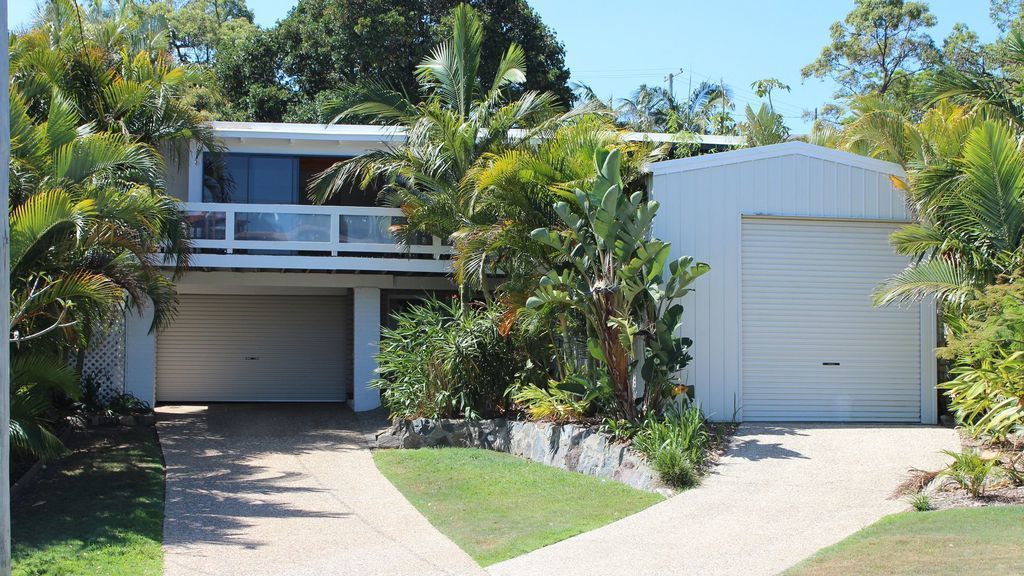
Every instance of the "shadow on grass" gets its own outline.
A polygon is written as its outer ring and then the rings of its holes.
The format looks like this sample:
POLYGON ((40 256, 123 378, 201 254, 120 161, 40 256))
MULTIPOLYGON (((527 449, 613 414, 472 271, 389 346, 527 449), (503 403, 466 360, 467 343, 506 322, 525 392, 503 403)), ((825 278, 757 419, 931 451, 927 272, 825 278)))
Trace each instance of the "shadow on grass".
POLYGON ((12 537, 15 574, 81 574, 90 566, 90 573, 117 574, 140 574, 157 573, 161 562, 160 548, 163 516, 163 469, 155 432, 147 428, 121 430, 113 429, 87 431, 74 436, 70 443, 71 454, 48 464, 36 480, 12 505, 12 537), (105 557, 112 563, 108 566, 102 566, 105 557))

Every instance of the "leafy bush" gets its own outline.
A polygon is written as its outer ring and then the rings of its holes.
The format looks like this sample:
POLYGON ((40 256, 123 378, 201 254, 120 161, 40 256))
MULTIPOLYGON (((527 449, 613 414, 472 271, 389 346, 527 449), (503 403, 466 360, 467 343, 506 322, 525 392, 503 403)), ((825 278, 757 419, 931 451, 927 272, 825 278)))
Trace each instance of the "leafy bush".
POLYGON ((576 189, 554 205, 554 211, 561 222, 558 228, 538 228, 531 233, 532 239, 552 250, 556 260, 565 264, 547 272, 540 280, 538 290, 526 303, 528 307, 573 310, 586 320, 589 353, 597 362, 614 395, 617 416, 636 421, 646 413, 660 411, 677 384, 675 375, 689 363, 690 339, 677 336, 684 307, 677 301, 691 291, 690 284, 710 268, 686 256, 670 261, 671 244, 650 237, 651 226, 659 207, 657 202, 645 200, 641 191, 628 195, 625 190, 620 169, 621 154, 619 150, 598 150, 593 157, 597 176, 589 190, 576 189))
POLYGON ((579 375, 570 375, 561 381, 550 380, 546 388, 530 385, 520 388, 515 394, 513 398, 517 406, 525 410, 532 419, 559 422, 579 421, 591 415, 599 404, 610 397, 610 391, 600 382, 595 382, 579 375))
POLYGON ((979 298, 968 306, 966 315, 953 323, 948 346, 940 351, 940 356, 957 361, 951 372, 957 377, 943 385, 958 420, 970 434, 998 441, 1004 440, 1010 435, 1024 432, 1024 357, 1024 283, 1016 278, 1005 283, 988 287, 979 298))
POLYGON ((978 497, 983 495, 987 484, 999 470, 999 461, 995 458, 983 458, 978 450, 969 449, 961 452, 956 452, 947 450, 942 452, 953 458, 953 462, 940 475, 951 479, 972 496, 978 497))
POLYGON ((464 306, 457 300, 443 301, 432 298, 395 315, 396 328, 382 328, 378 360, 380 377, 372 384, 381 389, 383 402, 393 416, 401 418, 452 418, 456 417, 479 418, 504 413, 510 406, 508 393, 518 383, 534 377, 525 349, 530 335, 515 333, 504 336, 499 331, 499 316, 495 311, 476 306, 464 306))
POLYGON ((699 484, 699 475, 693 464, 683 452, 670 449, 659 449, 655 453, 652 461, 652 465, 663 481, 676 488, 689 488, 699 484))
POLYGON ((640 423, 633 437, 633 448, 645 455, 664 481, 673 486, 684 488, 692 486, 697 483, 699 473, 707 461, 707 453, 710 437, 702 412, 697 406, 688 403, 681 407, 672 405, 661 418, 650 415, 640 423))

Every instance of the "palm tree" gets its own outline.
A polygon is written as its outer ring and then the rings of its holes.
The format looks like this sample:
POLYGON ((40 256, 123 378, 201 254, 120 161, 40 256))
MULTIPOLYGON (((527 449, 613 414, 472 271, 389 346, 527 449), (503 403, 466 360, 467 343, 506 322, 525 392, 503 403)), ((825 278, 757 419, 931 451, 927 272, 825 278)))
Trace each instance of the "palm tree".
POLYGON ((769 145, 787 141, 789 137, 789 130, 780 114, 776 113, 763 103, 755 113, 749 104, 745 108, 746 121, 743 125, 742 130, 747 147, 769 145))
POLYGON ((726 85, 707 82, 702 82, 688 94, 685 100, 678 100, 664 88, 643 85, 629 98, 620 100, 616 112, 622 125, 631 130, 643 132, 658 132, 700 134, 715 133, 721 121, 723 112, 726 116, 734 107, 731 90, 726 85))
POLYGON ((423 233, 447 239, 458 230, 484 218, 475 202, 476 190, 470 172, 483 156, 523 149, 543 130, 574 115, 564 115, 553 93, 527 91, 513 101, 507 101, 509 87, 525 80, 525 59, 523 49, 513 43, 503 55, 494 76, 486 86, 479 78, 479 72, 483 30, 479 14, 464 3, 454 8, 452 36, 436 48, 417 68, 417 78, 426 97, 422 103, 414 104, 401 95, 382 87, 373 88, 373 98, 352 107, 335 118, 335 122, 351 116, 374 116, 378 122, 404 128, 407 137, 403 145, 369 153, 336 164, 316 177, 311 186, 311 197, 321 202, 355 184, 365 188, 372 184, 382 183, 381 197, 387 204, 402 208, 407 221, 392 228, 400 242, 410 245, 423 233))
POLYGON ((154 307, 154 327, 160 327, 172 318, 176 301, 171 281, 160 270, 166 262, 160 254, 170 256, 180 271, 188 266, 191 243, 177 201, 162 192, 164 164, 159 153, 151 146, 122 135, 95 131, 92 123, 83 123, 73 103, 57 94, 48 101, 47 121, 36 124, 27 112, 28 105, 18 92, 11 92, 11 136, 12 278, 84 271, 108 277, 123 291, 132 305, 141 308, 149 299, 154 307), (60 223, 60 229, 75 228, 72 245, 61 244, 53 234, 19 237, 16 230, 51 232, 53 209, 68 215, 75 206, 79 213, 73 224, 60 223), (17 242, 35 242, 23 262, 15 258, 17 242))
POLYGON ((541 270, 551 268, 550 250, 530 237, 532 230, 542 227, 556 228, 559 221, 553 208, 556 203, 572 196, 574 189, 591 185, 596 176, 593 166, 593 156, 598 150, 619 149, 623 158, 623 176, 627 189, 632 192, 643 188, 646 176, 644 168, 647 163, 664 158, 669 150, 663 145, 626 139, 628 132, 616 127, 608 115, 582 114, 558 124, 521 148, 483 156, 470 175, 475 191, 474 204, 481 218, 453 234, 456 251, 453 267, 457 280, 481 288, 488 273, 500 269, 507 278, 504 288, 506 294, 518 293, 513 299, 520 304, 533 291, 541 270))
POLYGON ((657 86, 653 87, 643 84, 635 91, 630 98, 621 99, 616 110, 622 124, 632 130, 639 132, 665 132, 668 117, 671 110, 675 110, 677 104, 666 89, 657 86))
POLYGON ((202 118, 180 102, 191 80, 190 71, 172 64, 163 29, 136 17, 132 3, 122 3, 111 17, 96 4, 89 11, 68 0, 53 0, 46 5, 36 29, 12 39, 10 203, 11 251, 12 437, 19 448, 51 456, 60 446, 46 428, 49 402, 55 390, 74 397, 77 392, 77 373, 65 366, 87 345, 92 327, 130 307, 140 308, 151 301, 154 308, 154 330, 172 319, 177 301, 173 283, 163 272, 163 253, 173 259, 177 273, 187 268, 190 243, 178 201, 164 193, 165 159, 180 160, 195 140, 206 150, 220 150, 202 118))
POLYGON ((1007 73, 995 74, 985 71, 960 70, 950 67, 940 70, 925 87, 925 96, 933 103, 943 100, 948 100, 956 104, 967 106, 970 110, 979 110, 991 117, 998 117, 1012 123, 1017 131, 1024 131, 1024 101, 1020 100, 1024 84, 1020 77, 1020 70, 1024 63, 1024 36, 1016 30, 1010 33, 1006 39, 1004 57, 1006 61, 1002 67, 1007 73))
POLYGON ((926 163, 912 162, 907 191, 909 201, 918 215, 919 223, 906 226, 892 235, 893 245, 899 253, 914 257, 914 262, 907 269, 886 281, 879 289, 875 299, 881 304, 914 301, 933 296, 945 301, 955 309, 975 296, 980 289, 996 282, 998 278, 1020 271, 1024 262, 1024 151, 1016 134, 1005 121, 981 120, 969 131, 958 154, 950 157, 937 157, 926 163))
POLYGON ((169 35, 165 22, 146 15, 131 2, 117 4, 112 13, 105 11, 101 2, 89 3, 85 9, 73 0, 47 0, 32 30, 12 38, 10 66, 11 82, 27 102, 29 115, 44 122, 49 100, 55 93, 72 103, 81 117, 92 123, 95 131, 117 133, 154 147, 172 162, 180 162, 187 154, 191 143, 196 142, 200 149, 216 151, 223 149, 203 116, 185 104, 183 97, 203 80, 203 71, 198 67, 176 64, 169 50, 169 35))

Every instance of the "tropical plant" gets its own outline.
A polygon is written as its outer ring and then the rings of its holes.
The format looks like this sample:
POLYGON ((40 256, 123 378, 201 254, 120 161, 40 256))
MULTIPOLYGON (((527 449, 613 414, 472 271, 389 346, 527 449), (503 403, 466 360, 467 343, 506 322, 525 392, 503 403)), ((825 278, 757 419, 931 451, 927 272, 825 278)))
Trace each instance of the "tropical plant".
POLYGON ((661 418, 650 413, 640 422, 632 440, 633 448, 645 455, 663 480, 673 486, 682 488, 691 487, 698 482, 700 472, 706 463, 710 436, 701 410, 695 405, 686 402, 681 406, 673 404, 661 418))
POLYGON ((1024 158, 1017 136, 1003 123, 986 120, 980 122, 968 132, 960 154, 947 159, 939 159, 915 169, 909 175, 907 195, 919 218, 919 223, 905 226, 892 235, 892 243, 899 253, 913 257, 914 261, 908 268, 884 282, 876 294, 876 301, 881 304, 911 301, 933 296, 957 306, 976 296, 981 289, 995 282, 996 278, 1020 269, 1024 261, 1024 158))
POLYGON ((12 372, 12 405, 17 414, 11 428, 21 447, 41 456, 53 455, 57 443, 46 427, 52 415, 50 401, 56 393, 77 397, 78 378, 64 367, 86 346, 93 327, 130 306, 140 309, 151 301, 155 310, 154 329, 172 318, 176 301, 172 280, 163 273, 163 254, 171 256, 179 272, 187 265, 190 242, 178 202, 164 193, 165 157, 180 162, 194 142, 206 149, 218 150, 204 119, 183 103, 183 96, 194 79, 189 70, 175 65, 169 54, 166 31, 160 22, 141 18, 133 2, 123 2, 107 8, 96 2, 83 8, 70 0, 52 0, 44 5, 34 29, 11 38, 11 95, 10 230, 12 362, 27 368, 12 372))
POLYGON ((12 355, 10 372, 11 386, 9 431, 12 449, 29 453, 39 457, 54 457, 64 452, 64 446, 50 428, 52 424, 50 414, 53 407, 52 400, 56 392, 73 398, 78 395, 78 374, 56 354, 36 352, 12 355))
POLYGON ((953 458, 953 462, 939 475, 949 478, 972 496, 977 497, 983 496, 988 484, 999 472, 999 460, 995 458, 984 458, 978 450, 968 449, 959 452, 944 450, 943 453, 953 458))
POLYGON ((180 271, 187 265, 190 246, 186 226, 176 200, 162 192, 164 163, 154 148, 122 134, 95 131, 93 124, 84 122, 73 103, 57 95, 47 101, 47 121, 36 124, 28 114, 28 104, 18 92, 11 93, 11 224, 12 329, 20 332, 19 342, 40 329, 37 323, 30 327, 25 322, 37 322, 42 314, 60 325, 72 313, 77 314, 78 330, 88 330, 92 323, 120 306, 122 291, 138 309, 150 301, 154 304, 154 326, 161 326, 173 316, 176 300, 172 282, 161 271, 162 253, 173 256, 180 271))
POLYGON ((498 311, 476 306, 464 306, 456 300, 445 301, 432 298, 394 315, 395 328, 382 328, 378 361, 380 378, 372 383, 381 390, 383 403, 394 417, 407 418, 488 417, 504 413, 510 408, 509 391, 520 384, 546 381, 547 373, 533 371, 527 351, 531 343, 528 335, 505 336, 499 333, 498 311))
POLYGON ((668 148, 648 142, 626 140, 626 133, 612 124, 608 116, 597 114, 580 114, 557 125, 553 130, 538 132, 541 137, 514 149, 482 156, 469 175, 475 189, 474 205, 478 217, 453 235, 455 251, 453 269, 457 282, 486 290, 486 277, 499 269, 506 279, 502 289, 510 308, 515 312, 535 289, 542 270, 551 268, 555 260, 550 248, 535 241, 530 234, 538 227, 560 225, 553 208, 555 203, 571 195, 572 188, 589 186, 596 177, 593 167, 595 151, 614 147, 622 151, 624 184, 629 191, 642 189, 646 181, 645 164, 665 156, 668 148))
POLYGON ((929 494, 923 491, 919 491, 911 496, 910 501, 911 505, 916 511, 923 512, 932 510, 933 506, 929 494))
POLYGON ((730 133, 725 128, 734 124, 730 114, 734 107, 732 92, 728 86, 705 81, 701 83, 682 99, 678 99, 664 88, 642 85, 628 98, 620 100, 615 110, 619 123, 628 129, 643 132, 659 132, 693 134, 717 133, 721 134, 730 133))
POLYGON ((517 406, 523 409, 533 420, 546 420, 561 423, 579 421, 592 414, 594 406, 609 397, 608 391, 601 388, 599 384, 584 376, 572 375, 562 381, 550 380, 545 388, 532 384, 521 388, 515 392, 513 399, 517 406))
POLYGON ((185 97, 196 85, 207 81, 202 69, 175 63, 169 49, 169 36, 164 19, 146 16, 133 2, 118 3, 113 10, 105 10, 100 2, 80 6, 73 0, 48 0, 43 6, 38 20, 30 31, 12 37, 10 67, 12 84, 25 100, 29 115, 37 122, 45 121, 51 98, 58 97, 70 103, 85 122, 91 123, 92 131, 121 134, 135 142, 151 145, 173 162, 184 161, 193 142, 206 151, 221 148, 205 118, 187 105, 185 97))
POLYGON ((311 192, 316 200, 323 201, 354 184, 364 188, 382 182, 381 195, 387 203, 402 208, 407 221, 392 228, 399 240, 411 246, 422 233, 448 239, 454 232, 476 220, 475 188, 468 174, 482 156, 489 153, 498 154, 524 145, 534 138, 538 129, 560 118, 558 100, 552 93, 527 91, 511 102, 506 102, 509 88, 525 80, 525 53, 513 43, 502 56, 492 80, 485 86, 480 80, 483 27, 479 14, 463 3, 452 11, 453 26, 450 38, 438 46, 417 68, 416 76, 426 99, 416 105, 397 92, 381 87, 372 88, 370 99, 345 110, 335 121, 352 116, 374 116, 379 122, 404 127, 407 140, 400 146, 368 153, 336 164, 315 178, 311 192))
POLYGON ((1002 68, 1010 73, 996 73, 986 70, 976 70, 947 67, 937 72, 925 89, 925 95, 932 101, 947 100, 983 112, 988 116, 1002 119, 1012 123, 1017 131, 1024 130, 1024 102, 1020 98, 1022 82, 1020 76, 1021 66, 1024 62, 1024 39, 1019 30, 1012 30, 1002 43, 1001 50, 1006 61, 1002 68))
POLYGON ((1024 286, 1017 277, 988 287, 965 308, 963 317, 952 320, 948 345, 939 350, 939 356, 954 361, 955 365, 951 371, 956 378, 942 385, 959 422, 973 436, 1001 442, 1016 434, 1024 433, 1024 404, 1020 401, 1024 396, 1024 286))
POLYGON ((771 77, 754 81, 751 85, 751 89, 753 89, 755 94, 760 98, 767 98, 768 102, 769 110, 774 111, 773 101, 772 103, 771 95, 774 90, 784 90, 790 93, 791 87, 780 80, 776 78, 771 77))
POLYGON ((769 106, 762 104, 756 112, 748 104, 745 108, 746 121, 740 128, 747 147, 761 146, 779 143, 787 141, 789 137, 789 131, 782 116, 772 110, 769 106))
POLYGON ((620 173, 621 152, 598 150, 594 158, 597 178, 588 190, 575 189, 573 195, 556 204, 554 209, 564 229, 539 228, 532 233, 533 238, 555 250, 560 264, 542 277, 536 294, 527 301, 527 307, 573 310, 585 319, 589 351, 600 367, 599 378, 606 378, 616 400, 616 410, 621 417, 634 420, 643 413, 660 410, 675 384, 676 373, 688 363, 690 340, 676 336, 683 309, 676 301, 690 291, 689 284, 708 270, 707 264, 693 264, 692 258, 684 257, 669 262, 670 244, 650 238, 651 225, 658 208, 658 202, 644 200, 641 191, 627 196, 620 173))

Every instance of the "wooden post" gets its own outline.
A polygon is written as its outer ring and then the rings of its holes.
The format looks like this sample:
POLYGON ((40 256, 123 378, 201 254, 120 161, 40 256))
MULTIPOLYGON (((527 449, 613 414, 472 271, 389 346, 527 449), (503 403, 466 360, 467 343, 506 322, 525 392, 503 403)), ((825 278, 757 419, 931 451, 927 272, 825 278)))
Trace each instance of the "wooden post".
MULTIPOLYGON (((7 20, 7 0, 0 0, 0 43, 2 50, 0 57, 0 76, 3 80, 3 88, 0 92, 0 168, 0 204, 2 219, 0 226, 0 333, 10 338, 10 334, 9 223, 8 213, 10 136, 8 35, 7 20)), ((10 447, 9 428, 10 410, 9 345, 0 347, 0 576, 9 576, 11 572, 10 472, 10 447)))

